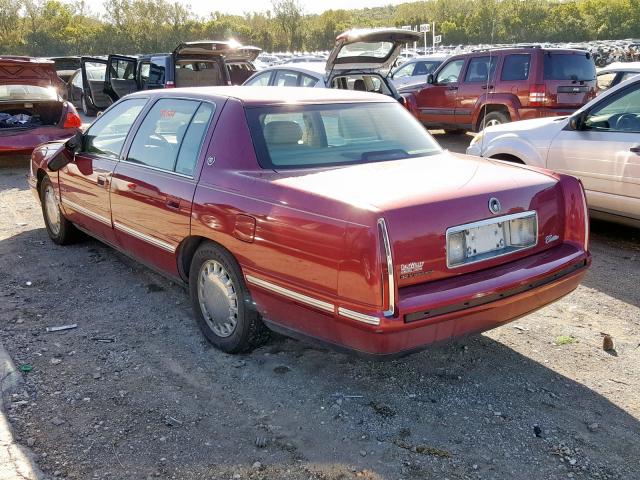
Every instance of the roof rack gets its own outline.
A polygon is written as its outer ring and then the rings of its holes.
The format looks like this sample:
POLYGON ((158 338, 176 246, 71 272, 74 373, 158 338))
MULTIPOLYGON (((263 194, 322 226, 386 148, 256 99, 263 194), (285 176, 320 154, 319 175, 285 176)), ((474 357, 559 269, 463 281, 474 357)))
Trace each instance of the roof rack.
POLYGON ((471 52, 476 52, 489 51, 507 49, 514 49, 519 48, 523 49, 528 48, 542 48, 545 46, 541 44, 504 44, 506 45, 501 45, 481 48, 473 49, 472 48, 471 52))

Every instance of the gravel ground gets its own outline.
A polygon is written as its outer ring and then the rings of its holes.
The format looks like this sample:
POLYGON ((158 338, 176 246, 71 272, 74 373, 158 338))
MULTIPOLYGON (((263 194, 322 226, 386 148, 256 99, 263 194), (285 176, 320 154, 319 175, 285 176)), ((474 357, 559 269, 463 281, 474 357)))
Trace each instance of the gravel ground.
MULTIPOLYGON (((31 364, 22 389, 4 399, 18 439, 33 450, 40 468, 50 477, 75 479, 135 479, 158 478, 193 479, 566 479, 640 479, 640 231, 603 223, 592 225, 593 266, 582 286, 566 298, 510 325, 394 361, 378 363, 315 348, 279 336, 249 355, 231 356, 213 349, 199 333, 184 290, 95 240, 87 239, 65 248, 48 241, 38 204, 27 189, 25 167, 0 168, 0 338, 17 365, 31 364), (615 352, 602 350, 604 332, 614 337, 615 352), (48 334, 45 327, 77 323, 77 328, 48 334)), ((462 149, 469 137, 436 135, 449 149, 462 149)))

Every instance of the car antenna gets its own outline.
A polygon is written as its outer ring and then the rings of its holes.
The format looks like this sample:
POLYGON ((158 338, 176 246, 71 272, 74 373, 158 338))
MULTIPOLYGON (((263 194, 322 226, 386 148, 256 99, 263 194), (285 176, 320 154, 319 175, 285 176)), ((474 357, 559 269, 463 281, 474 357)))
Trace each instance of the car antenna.
MULTIPOLYGON (((491 67, 492 63, 492 54, 493 50, 491 48, 489 51, 489 59, 487 71, 487 76, 485 88, 486 94, 488 98, 490 91, 490 83, 492 75, 491 67)), ((487 113, 487 107, 488 103, 486 101, 483 107, 484 112, 483 113, 481 122, 482 132, 485 128, 483 124, 487 113)), ((495 23, 495 16, 492 20, 491 37, 491 44, 492 46, 494 41, 495 23)), ((481 139, 480 150, 480 156, 484 156, 484 149, 485 135, 482 135, 481 139)))

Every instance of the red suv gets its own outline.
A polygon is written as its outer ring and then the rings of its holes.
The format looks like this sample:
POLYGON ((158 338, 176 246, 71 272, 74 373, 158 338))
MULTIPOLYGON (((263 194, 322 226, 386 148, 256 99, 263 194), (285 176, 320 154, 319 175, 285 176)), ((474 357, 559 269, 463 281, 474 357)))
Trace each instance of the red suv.
POLYGON ((542 48, 538 46, 478 51, 451 57, 427 78, 427 84, 399 90, 409 110, 427 127, 443 128, 447 131, 470 130, 478 131, 488 125, 494 125, 512 121, 552 116, 569 115, 596 96, 597 91, 595 63, 590 53, 580 50, 542 48))

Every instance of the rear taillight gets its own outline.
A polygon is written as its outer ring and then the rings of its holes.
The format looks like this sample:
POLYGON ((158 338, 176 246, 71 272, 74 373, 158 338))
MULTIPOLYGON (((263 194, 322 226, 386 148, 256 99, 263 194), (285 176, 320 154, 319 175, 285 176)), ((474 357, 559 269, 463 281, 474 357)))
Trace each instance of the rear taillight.
POLYGON ((67 129, 76 128, 80 128, 82 124, 81 118, 79 116, 74 110, 69 110, 66 114, 63 126, 63 128, 67 129))
POLYGON ((587 251, 589 243, 589 217, 585 191, 581 182, 575 178, 563 176, 563 184, 565 209, 565 218, 564 241, 567 243, 572 243, 578 247, 587 251))
POLYGON ((537 107, 544 106, 547 100, 546 93, 546 88, 544 84, 537 85, 532 85, 530 89, 529 96, 529 106, 533 107, 537 107))
POLYGON ((165 84, 165 88, 175 88, 175 82, 171 81, 167 81, 165 84))
POLYGON ((380 238, 381 250, 381 265, 383 292, 383 305, 386 307, 383 313, 387 317, 392 317, 395 313, 395 298, 396 294, 395 283, 394 268, 389 237, 385 219, 381 217, 378 221, 378 229, 380 238))

